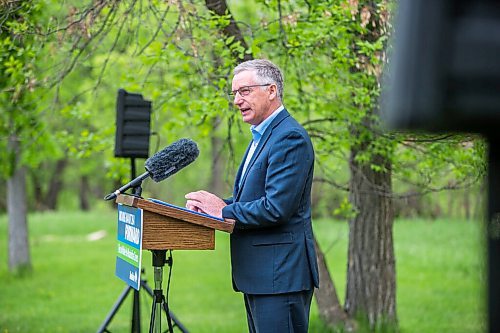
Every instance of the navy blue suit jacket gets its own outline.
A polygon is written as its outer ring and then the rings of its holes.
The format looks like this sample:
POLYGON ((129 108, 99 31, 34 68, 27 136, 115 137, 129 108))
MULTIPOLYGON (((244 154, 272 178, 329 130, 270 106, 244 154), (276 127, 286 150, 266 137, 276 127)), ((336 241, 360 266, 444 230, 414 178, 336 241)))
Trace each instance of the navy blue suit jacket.
MULTIPOLYGON (((228 205, 223 209, 222 216, 236 220, 235 228, 231 236, 231 257, 233 286, 235 290, 250 294, 273 294, 309 290, 318 285, 318 271, 311 222, 311 205, 310 201, 314 162, 314 153, 311 141, 306 131, 287 111, 283 109, 271 123, 262 136, 244 175, 241 174, 243 163, 239 167, 235 182, 233 197, 225 200, 228 205)), ((243 161, 248 153, 247 149, 243 161)))

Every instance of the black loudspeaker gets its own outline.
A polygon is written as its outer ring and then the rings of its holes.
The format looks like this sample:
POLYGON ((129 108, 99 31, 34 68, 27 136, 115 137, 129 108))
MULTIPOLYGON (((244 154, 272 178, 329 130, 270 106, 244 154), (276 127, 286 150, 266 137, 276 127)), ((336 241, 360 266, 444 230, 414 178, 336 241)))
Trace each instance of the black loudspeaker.
POLYGON ((400 0, 399 5, 399 13, 395 26, 394 52, 390 57, 388 79, 383 88, 382 111, 390 127, 400 129, 410 129, 436 131, 458 131, 488 133, 497 133, 500 125, 500 3, 496 0, 400 0))
POLYGON ((116 110, 116 124, 115 157, 147 158, 149 154, 150 123, 151 113, 151 101, 144 100, 141 94, 130 93, 120 88, 118 92, 116 110))

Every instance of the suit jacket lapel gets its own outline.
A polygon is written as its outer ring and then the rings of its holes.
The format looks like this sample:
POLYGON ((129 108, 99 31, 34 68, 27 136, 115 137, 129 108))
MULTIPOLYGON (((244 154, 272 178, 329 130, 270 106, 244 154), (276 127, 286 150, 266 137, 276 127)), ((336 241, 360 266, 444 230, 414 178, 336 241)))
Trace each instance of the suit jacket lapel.
POLYGON ((268 141, 274 128, 284 119, 289 116, 289 114, 286 109, 282 110, 271 123, 262 136, 246 169, 245 174, 241 175, 243 166, 250 148, 251 142, 246 151, 245 156, 239 168, 236 179, 235 187, 235 191, 236 195, 232 196, 238 201, 242 189, 246 181, 247 176, 248 172, 260 154, 267 141, 268 141), (240 182, 240 177, 243 177, 242 181, 240 182), (241 187, 239 184, 241 183, 241 187))

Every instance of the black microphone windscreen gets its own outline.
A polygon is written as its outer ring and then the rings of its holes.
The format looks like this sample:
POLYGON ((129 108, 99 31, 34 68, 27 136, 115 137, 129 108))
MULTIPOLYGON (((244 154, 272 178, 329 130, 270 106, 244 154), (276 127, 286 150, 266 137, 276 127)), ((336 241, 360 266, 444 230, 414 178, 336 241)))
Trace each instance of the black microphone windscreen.
POLYGON ((189 139, 180 139, 155 154, 146 160, 145 165, 146 170, 150 173, 150 177, 156 182, 159 182, 165 179, 191 163, 198 157, 199 151, 196 143, 189 139))

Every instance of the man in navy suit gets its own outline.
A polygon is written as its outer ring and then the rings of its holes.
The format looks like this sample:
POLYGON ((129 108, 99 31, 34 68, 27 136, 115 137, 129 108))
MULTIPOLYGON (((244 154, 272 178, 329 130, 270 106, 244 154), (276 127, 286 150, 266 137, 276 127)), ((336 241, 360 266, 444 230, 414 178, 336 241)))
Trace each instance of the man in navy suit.
POLYGON ((238 65, 234 70, 232 89, 234 103, 240 111, 244 122, 250 124, 253 140, 249 145, 236 176, 233 197, 224 200, 209 192, 199 191, 186 194, 187 208, 216 216, 236 220, 235 228, 231 236, 231 259, 233 288, 244 293, 249 332, 308 332, 309 313, 314 287, 318 287, 318 273, 311 222, 311 188, 313 176, 314 153, 310 138, 305 130, 287 111, 282 104, 283 94, 283 77, 279 68, 268 60, 251 60, 238 65))

